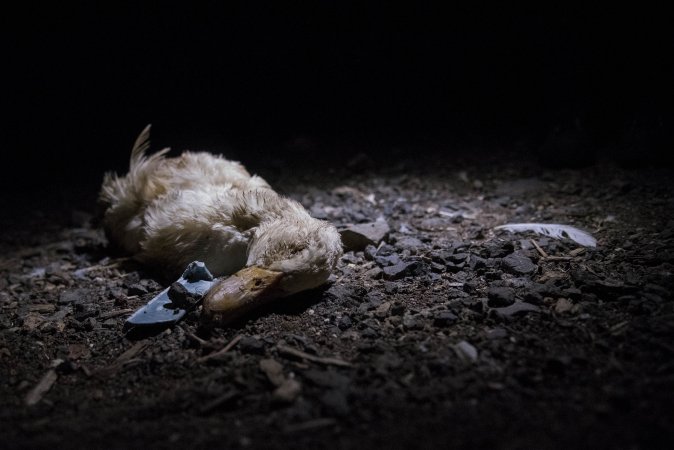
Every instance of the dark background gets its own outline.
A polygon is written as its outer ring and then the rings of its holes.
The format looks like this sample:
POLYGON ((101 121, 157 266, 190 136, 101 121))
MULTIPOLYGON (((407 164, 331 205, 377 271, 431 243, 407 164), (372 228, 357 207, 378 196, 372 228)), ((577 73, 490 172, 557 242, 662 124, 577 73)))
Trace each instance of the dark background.
POLYGON ((391 147, 431 153, 441 159, 477 146, 499 153, 515 148, 539 158, 542 152, 569 151, 570 163, 590 163, 599 151, 625 164, 666 162, 672 141, 672 16, 657 10, 575 9, 515 10, 505 6, 444 11, 432 6, 351 5, 343 2, 316 2, 292 8, 257 4, 202 7, 170 6, 119 8, 96 6, 36 8, 6 15, 3 65, 2 186, 44 188, 60 185, 96 182, 104 170, 125 170, 132 141, 145 124, 153 123, 154 146, 223 151, 255 168, 255 160, 273 151, 276 157, 304 152, 303 158, 319 158, 339 144, 340 152, 366 151, 385 160, 391 147))

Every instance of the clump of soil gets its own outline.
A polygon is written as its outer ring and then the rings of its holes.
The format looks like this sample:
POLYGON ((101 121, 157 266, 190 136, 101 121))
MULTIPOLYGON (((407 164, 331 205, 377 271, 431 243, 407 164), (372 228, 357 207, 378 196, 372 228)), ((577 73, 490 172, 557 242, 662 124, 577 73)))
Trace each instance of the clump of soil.
POLYGON ((127 317, 165 287, 144 268, 109 252, 102 232, 89 224, 95 186, 84 195, 66 189, 60 200, 49 197, 5 199, 0 246, 0 420, 3 424, 3 446, 15 448, 167 446, 272 448, 471 447, 528 448, 652 448, 670 443, 674 433, 674 303, 672 297, 674 258, 672 171, 651 169, 628 171, 607 165, 574 170, 546 171, 534 164, 480 160, 380 163, 361 157, 340 169, 305 171, 290 166, 256 167, 276 188, 303 203, 312 214, 341 226, 386 222, 382 240, 361 240, 357 251, 346 251, 328 286, 277 303, 229 329, 204 330, 195 311, 174 328, 139 341, 127 340, 121 330, 127 317), (535 235, 494 232, 493 227, 509 222, 542 222, 574 225, 590 232, 600 241, 595 249, 535 235))

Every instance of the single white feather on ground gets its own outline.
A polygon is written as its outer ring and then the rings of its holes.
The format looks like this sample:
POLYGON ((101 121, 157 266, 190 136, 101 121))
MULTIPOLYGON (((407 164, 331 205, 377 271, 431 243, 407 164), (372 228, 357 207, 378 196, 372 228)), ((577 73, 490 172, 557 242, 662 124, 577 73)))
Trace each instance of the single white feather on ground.
POLYGON ((596 247, 597 243, 596 239, 589 233, 575 227, 567 225, 557 224, 529 223, 511 223, 495 227, 496 230, 503 230, 515 233, 520 232, 532 232, 557 239, 568 238, 581 245, 588 247, 596 247))

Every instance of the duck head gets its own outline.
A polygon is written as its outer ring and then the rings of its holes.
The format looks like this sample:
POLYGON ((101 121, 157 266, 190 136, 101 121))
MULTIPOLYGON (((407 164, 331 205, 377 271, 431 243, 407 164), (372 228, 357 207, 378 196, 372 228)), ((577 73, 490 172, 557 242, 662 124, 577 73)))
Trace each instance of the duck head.
POLYGON ((249 246, 246 267, 227 278, 222 279, 213 286, 204 299, 203 308, 205 321, 220 325, 225 325, 238 319, 253 309, 279 298, 286 297, 299 292, 317 287, 325 283, 342 253, 340 236, 334 226, 326 222, 312 218, 307 213, 284 216, 261 222, 255 231, 249 246))

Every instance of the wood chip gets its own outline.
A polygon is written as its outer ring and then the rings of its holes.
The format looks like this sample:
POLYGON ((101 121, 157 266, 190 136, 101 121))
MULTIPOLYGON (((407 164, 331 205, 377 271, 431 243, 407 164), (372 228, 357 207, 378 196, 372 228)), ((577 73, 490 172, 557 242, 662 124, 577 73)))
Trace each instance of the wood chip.
POLYGON ((139 341, 130 348, 121 354, 113 363, 106 367, 101 368, 94 371, 94 375, 105 376, 111 376, 127 364, 131 362, 136 362, 139 360, 134 360, 133 358, 147 348, 150 344, 146 341, 139 341))
POLYGON ((226 353, 234 347, 243 337, 242 335, 238 335, 230 341, 223 349, 200 358, 196 361, 203 362, 207 361, 211 359, 217 358, 226 353))
POLYGON ((325 365, 333 365, 341 367, 350 367, 353 365, 346 361, 333 357, 321 357, 314 355, 312 355, 292 347, 282 344, 278 344, 277 347, 280 353, 286 355, 294 356, 300 358, 313 362, 325 365))
POLYGON ((321 428, 332 426, 338 422, 332 418, 320 418, 296 424, 289 425, 283 428, 283 433, 289 433, 302 432, 311 430, 321 428))
POLYGON ((121 257, 123 258, 118 258, 111 262, 107 264, 100 264, 78 269, 77 272, 86 273, 92 271, 109 269, 117 267, 121 264, 132 259, 129 257, 121 257))
POLYGON ((56 381, 58 377, 57 373, 54 369, 50 369, 42 378, 28 393, 25 398, 25 404, 28 406, 33 406, 40 402, 43 397, 51 388, 56 381))
POLYGON ((622 334, 624 334, 627 330, 630 322, 628 321, 623 321, 611 327, 609 331, 612 335, 616 336, 622 334))
POLYGON ((50 313, 55 311, 56 310, 56 306, 52 304, 34 304, 29 306, 28 310, 32 312, 45 313, 50 313))
POLYGON ((124 352, 116 359, 115 364, 122 364, 131 359, 144 350, 149 344, 145 341, 140 341, 135 344, 130 348, 124 352))
POLYGON ((197 343, 202 347, 212 349, 216 348, 214 344, 201 338, 200 337, 184 328, 183 329, 183 330, 188 338, 197 343))
POLYGON ((575 257, 580 255, 586 252, 586 249, 583 247, 579 247, 575 249, 570 251, 569 254, 570 256, 575 257))
POLYGON ((544 258, 548 258, 549 255, 543 250, 537 242, 536 240, 532 239, 530 239, 530 241, 536 249, 540 255, 544 258))

